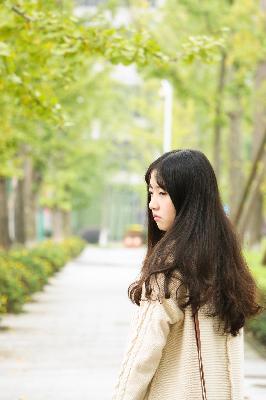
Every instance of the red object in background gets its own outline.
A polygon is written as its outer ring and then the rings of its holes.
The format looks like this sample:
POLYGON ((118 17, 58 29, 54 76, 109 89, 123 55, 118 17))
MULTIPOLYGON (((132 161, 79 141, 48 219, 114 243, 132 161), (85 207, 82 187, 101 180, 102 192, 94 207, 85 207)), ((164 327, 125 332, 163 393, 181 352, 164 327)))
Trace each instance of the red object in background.
POLYGON ((142 238, 139 236, 134 236, 126 235, 123 242, 126 248, 127 247, 138 247, 142 245, 143 243, 142 238))
POLYGON ((133 248, 139 247, 143 245, 145 240, 144 233, 144 229, 142 225, 138 224, 132 224, 127 227, 127 228, 124 235, 123 242, 124 246, 127 247, 135 247, 133 248))

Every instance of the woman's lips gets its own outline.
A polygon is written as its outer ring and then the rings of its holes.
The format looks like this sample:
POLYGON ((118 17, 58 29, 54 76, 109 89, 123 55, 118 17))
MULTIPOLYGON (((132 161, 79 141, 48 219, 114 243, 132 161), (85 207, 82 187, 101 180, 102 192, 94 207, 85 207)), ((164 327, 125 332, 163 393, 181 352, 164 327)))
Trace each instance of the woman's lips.
POLYGON ((156 216, 155 215, 154 220, 158 220, 162 218, 158 216, 156 216))

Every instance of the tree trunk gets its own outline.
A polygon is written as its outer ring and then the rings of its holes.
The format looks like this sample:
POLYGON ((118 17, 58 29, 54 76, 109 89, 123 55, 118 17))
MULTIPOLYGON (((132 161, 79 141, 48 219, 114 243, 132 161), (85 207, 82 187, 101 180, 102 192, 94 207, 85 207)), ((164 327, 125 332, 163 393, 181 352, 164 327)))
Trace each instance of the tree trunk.
POLYGON ((244 215, 248 213, 244 210, 247 208, 246 206, 249 201, 249 198, 254 198, 254 191, 260 183, 263 176, 263 168, 265 168, 265 154, 264 147, 266 143, 266 128, 258 147, 256 155, 252 163, 251 169, 247 180, 244 187, 239 204, 236 211, 231 218, 236 226, 240 226, 242 221, 244 215), (254 188, 255 185, 255 189, 254 188))
POLYGON ((52 236, 55 240, 60 241, 63 239, 63 226, 62 215, 61 211, 57 208, 53 208, 51 211, 52 219, 52 236))
POLYGON ((222 125, 221 121, 222 115, 222 109, 224 89, 225 84, 226 62, 226 53, 223 53, 220 64, 219 77, 216 96, 215 114, 214 131, 214 152, 213 165, 217 180, 219 182, 220 175, 221 157, 220 159, 221 149, 221 131, 222 125))
POLYGON ((1 203, 0 212, 0 247, 4 247, 2 248, 7 249, 11 246, 11 242, 9 234, 9 227, 8 210, 7 189, 7 179, 4 177, 0 177, 0 205, 1 203))
MULTIPOLYGON (((258 146, 265 132, 266 124, 266 110, 265 101, 266 95, 265 91, 266 77, 266 60, 264 60, 259 63, 256 74, 255 79, 255 85, 256 95, 254 117, 254 132, 253 136, 254 138, 253 143, 252 154, 256 154, 258 146)), ((257 184, 251 211, 249 217, 249 223, 248 228, 249 240, 251 245, 257 243, 261 240, 262 235, 263 219, 263 199, 261 189, 261 185, 258 185, 257 184)), ((266 0, 260 0, 259 6, 265 17, 266 15, 266 0)), ((266 24, 265 26, 265 34, 266 32, 266 24)))
MULTIPOLYGON (((265 101, 266 95, 265 91, 266 77, 266 60, 265 60, 258 65, 255 81, 256 95, 254 119, 254 124, 252 156, 253 158, 257 152, 258 147, 265 130, 266 126, 266 112, 265 101)), ((256 190, 251 210, 250 211, 248 225, 248 232, 250 246, 261 241, 262 236, 263 218, 263 198, 261 190, 261 185, 259 185, 256 190)))
POLYGON ((69 211, 62 211, 63 229, 63 230, 64 237, 67 237, 71 235, 71 212, 69 211))
POLYGON ((262 265, 266 266, 266 249, 265 249, 262 259, 262 265))
POLYGON ((34 178, 34 173, 32 161, 30 157, 25 157, 24 164, 24 177, 18 180, 16 189, 15 194, 15 237, 16 241, 23 244, 27 244, 34 243, 36 239, 36 194, 33 188, 34 178))
POLYGON ((239 103, 238 99, 235 99, 236 106, 234 111, 229 113, 230 124, 229 141, 228 145, 229 151, 229 201, 230 215, 234 215, 239 204, 241 196, 243 189, 243 161, 241 156, 241 152, 238 150, 242 148, 242 132, 241 127, 242 113, 242 109, 239 103))
POLYGON ((24 204, 25 232, 26 242, 34 242, 36 239, 36 198, 35 194, 33 190, 33 184, 34 172, 31 158, 26 158, 24 168, 24 204))
MULTIPOLYGON (((252 186, 250 190, 250 194, 246 203, 246 206, 242 214, 241 218, 239 222, 239 233, 243 241, 246 231, 246 227, 249 220, 249 215, 251 214, 256 196, 258 191, 261 186, 264 178, 265 180, 266 164, 266 156, 264 152, 264 157, 261 162, 258 166, 258 171, 253 181, 252 182, 252 186)), ((250 245, 250 237, 248 239, 250 245)))
POLYGON ((18 179, 17 184, 15 191, 15 241, 22 244, 25 244, 26 240, 25 233, 25 226, 24 205, 24 179, 18 179))

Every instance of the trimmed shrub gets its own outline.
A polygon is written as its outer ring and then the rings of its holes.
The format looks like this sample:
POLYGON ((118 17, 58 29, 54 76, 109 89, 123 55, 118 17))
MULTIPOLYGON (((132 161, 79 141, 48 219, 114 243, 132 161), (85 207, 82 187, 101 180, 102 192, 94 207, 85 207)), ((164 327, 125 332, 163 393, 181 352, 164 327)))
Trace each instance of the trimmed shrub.
POLYGON ((7 252, 0 252, 0 314, 7 313, 18 313, 22 311, 23 304, 31 299, 33 293, 41 290, 44 285, 48 283, 49 277, 62 268, 68 260, 78 255, 85 246, 86 242, 79 238, 71 237, 61 242, 54 242, 51 240, 45 240, 34 247, 29 249, 21 247, 14 248, 7 252))

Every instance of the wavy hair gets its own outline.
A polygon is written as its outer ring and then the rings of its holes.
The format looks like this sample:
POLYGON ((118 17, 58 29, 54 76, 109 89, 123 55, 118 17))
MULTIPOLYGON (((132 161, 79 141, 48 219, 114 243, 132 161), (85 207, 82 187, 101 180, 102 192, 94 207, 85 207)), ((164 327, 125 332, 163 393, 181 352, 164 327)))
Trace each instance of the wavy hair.
POLYGON ((140 305, 142 291, 145 285, 148 299, 151 293, 151 279, 163 273, 165 279, 163 297, 170 298, 169 283, 178 271, 179 283, 176 292, 176 298, 182 311, 190 305, 193 313, 206 304, 211 304, 213 310, 208 315, 223 321, 223 333, 229 333, 233 336, 237 335, 247 319, 261 312, 263 307, 258 304, 256 299, 257 291, 256 283, 243 256, 239 238, 229 218, 223 208, 214 171, 208 159, 201 151, 189 149, 180 149, 167 152, 151 163, 145 174, 145 180, 147 184, 147 207, 148 227, 147 250, 138 279, 128 287, 128 296, 132 302, 140 305), (150 196, 148 187, 153 169, 155 172, 158 185, 169 194, 176 211, 176 215, 172 226, 166 231, 161 231, 152 217, 152 212, 149 208, 150 196), (178 293, 181 286, 185 289, 186 296, 181 297, 178 293))

